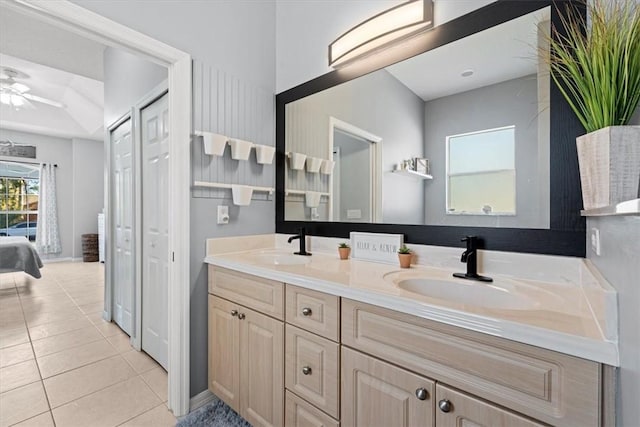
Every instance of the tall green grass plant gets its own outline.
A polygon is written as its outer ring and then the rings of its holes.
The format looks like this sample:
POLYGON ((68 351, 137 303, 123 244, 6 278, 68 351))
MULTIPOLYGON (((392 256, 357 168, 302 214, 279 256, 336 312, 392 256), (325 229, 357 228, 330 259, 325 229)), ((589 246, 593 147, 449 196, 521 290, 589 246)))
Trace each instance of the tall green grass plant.
POLYGON ((633 0, 593 0, 587 6, 589 22, 573 10, 567 8, 567 12, 561 15, 565 32, 561 32, 558 28, 551 29, 553 37, 549 37, 549 50, 546 56, 550 66, 552 77, 587 132, 591 132, 610 126, 627 125, 640 101, 640 4, 633 0))

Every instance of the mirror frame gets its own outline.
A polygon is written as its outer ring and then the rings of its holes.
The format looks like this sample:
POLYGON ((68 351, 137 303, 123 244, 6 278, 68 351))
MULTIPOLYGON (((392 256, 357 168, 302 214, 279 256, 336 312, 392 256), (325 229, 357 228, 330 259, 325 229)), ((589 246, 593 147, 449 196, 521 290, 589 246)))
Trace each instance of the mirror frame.
POLYGON ((563 1, 557 4, 552 0, 497 0, 497 1, 436 27, 403 43, 402 48, 390 49, 368 57, 349 66, 328 73, 276 95, 276 233, 294 234, 301 227, 305 227, 308 234, 318 236, 348 238, 350 231, 404 234, 406 243, 455 247, 462 247, 461 238, 466 235, 475 235, 481 237, 481 248, 491 250, 585 257, 586 248, 585 220, 580 214, 582 202, 575 138, 586 133, 552 79, 550 97, 550 229, 534 229, 370 223, 355 223, 300 221, 285 221, 285 169, 286 165, 285 128, 285 108, 287 104, 377 70, 543 8, 550 6, 552 27, 562 29, 562 16, 566 6, 584 17, 586 13, 586 5, 578 0, 563 1))

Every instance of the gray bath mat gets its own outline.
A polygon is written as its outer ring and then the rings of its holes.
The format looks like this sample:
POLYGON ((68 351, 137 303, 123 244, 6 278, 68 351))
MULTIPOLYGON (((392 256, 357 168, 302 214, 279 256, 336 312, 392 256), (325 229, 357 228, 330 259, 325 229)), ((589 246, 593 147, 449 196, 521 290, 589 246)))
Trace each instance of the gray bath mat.
POLYGON ((213 401, 191 413, 179 419, 175 427, 252 427, 249 423, 239 416, 236 412, 215 396, 213 401))

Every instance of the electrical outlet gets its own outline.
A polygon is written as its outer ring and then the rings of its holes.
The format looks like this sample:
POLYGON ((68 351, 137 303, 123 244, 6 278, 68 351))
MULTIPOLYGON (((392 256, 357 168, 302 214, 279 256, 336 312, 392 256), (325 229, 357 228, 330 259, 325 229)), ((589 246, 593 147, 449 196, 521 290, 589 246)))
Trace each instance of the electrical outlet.
POLYGON ((592 252, 596 255, 599 256, 601 255, 601 251, 600 238, 599 229, 595 227, 591 228, 590 236, 592 252))
POLYGON ((228 206, 224 205, 219 205, 217 208, 217 224, 228 224, 229 222, 229 213, 228 206))

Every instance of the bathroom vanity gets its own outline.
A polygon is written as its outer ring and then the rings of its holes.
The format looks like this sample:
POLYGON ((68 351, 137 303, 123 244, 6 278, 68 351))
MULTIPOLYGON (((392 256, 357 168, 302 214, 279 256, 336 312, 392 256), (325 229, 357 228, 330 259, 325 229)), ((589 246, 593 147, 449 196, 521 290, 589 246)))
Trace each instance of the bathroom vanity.
MULTIPOLYGON (((494 284, 465 282, 451 277, 451 270, 424 264, 401 272, 397 266, 355 260, 339 261, 338 256, 313 247, 313 257, 293 256, 291 247, 268 245, 279 238, 263 236, 256 240, 245 238, 229 250, 229 239, 210 239, 207 261, 209 272, 209 389, 255 426, 457 426, 465 423, 482 426, 610 426, 613 366, 617 365, 617 344, 603 333, 612 327, 603 323, 616 318, 609 303, 616 297, 599 278, 582 259, 550 260, 572 263, 582 283, 546 283, 518 277, 494 275, 494 284), (446 283, 463 296, 456 286, 491 287, 508 296, 499 298, 472 292, 474 300, 465 300, 443 294, 432 296, 406 284, 422 280, 446 283), (225 247, 228 253, 217 251, 216 247, 225 247), (256 248, 247 251, 237 245, 256 248)), ((540 258, 532 260, 546 268, 540 258)), ((565 279, 573 276, 565 270, 565 279)))

